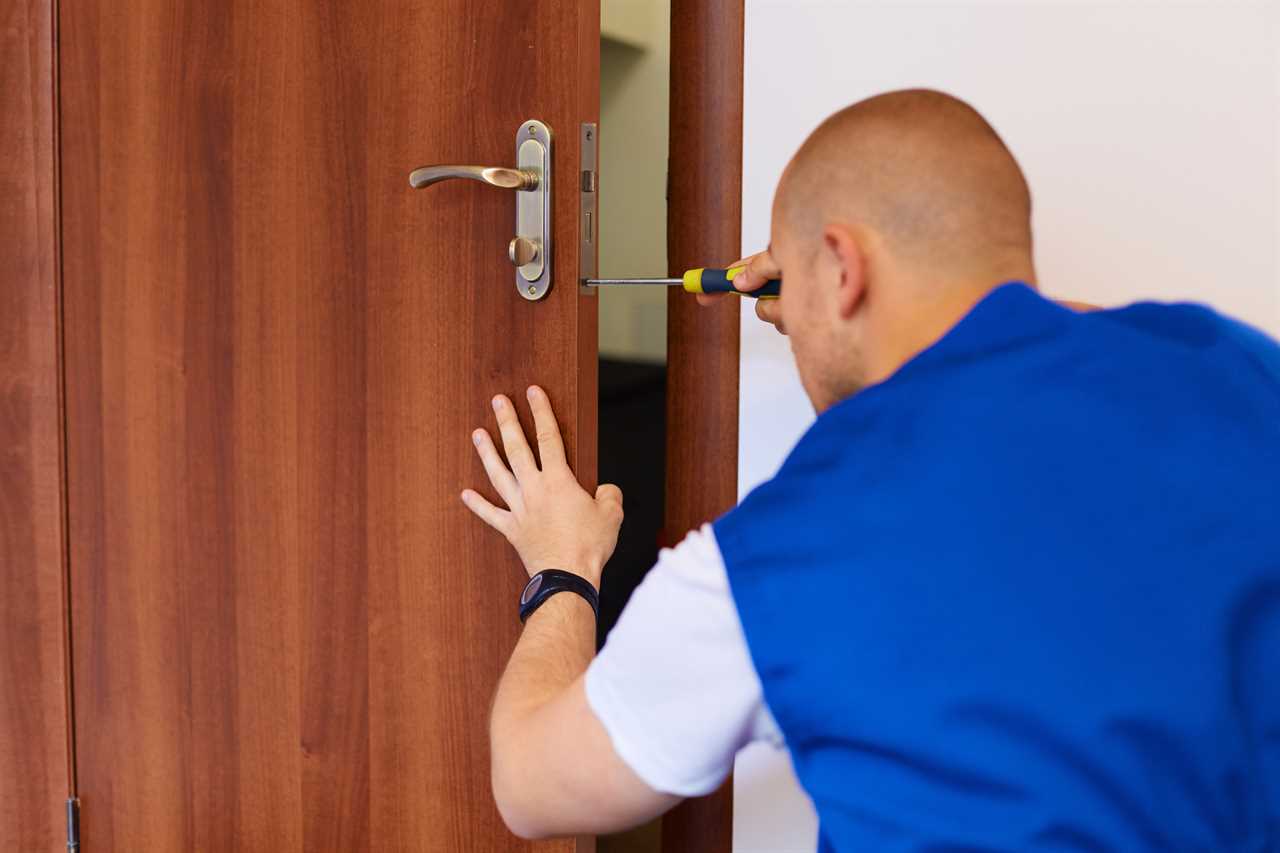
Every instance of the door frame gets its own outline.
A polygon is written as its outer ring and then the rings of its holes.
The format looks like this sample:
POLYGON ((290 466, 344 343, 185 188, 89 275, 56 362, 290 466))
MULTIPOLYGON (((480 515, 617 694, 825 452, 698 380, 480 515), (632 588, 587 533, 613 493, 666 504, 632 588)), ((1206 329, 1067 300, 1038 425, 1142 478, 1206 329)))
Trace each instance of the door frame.
MULTIPOLYGON (((687 269, 730 262, 741 255, 744 0, 672 0, 670 39, 670 118, 667 235, 669 274, 679 276, 687 269)), ((737 503, 740 307, 738 299, 722 299, 715 307, 702 308, 677 288, 668 296, 666 472, 664 530, 675 537, 716 517, 737 503)), ((663 853, 695 850, 710 853, 729 853, 732 849, 732 775, 714 794, 685 801, 662 817, 663 853)))

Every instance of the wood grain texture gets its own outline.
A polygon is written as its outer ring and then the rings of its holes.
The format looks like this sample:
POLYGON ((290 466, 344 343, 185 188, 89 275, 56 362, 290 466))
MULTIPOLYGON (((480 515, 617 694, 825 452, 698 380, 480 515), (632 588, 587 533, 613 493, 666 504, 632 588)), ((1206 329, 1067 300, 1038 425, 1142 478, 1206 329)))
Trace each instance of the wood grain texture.
POLYGON ((460 505, 459 490, 487 482, 468 441, 471 428, 491 421, 490 396, 542 383, 558 409, 575 469, 590 481, 595 467, 595 302, 576 288, 577 125, 597 117, 598 8, 565 0, 489 3, 480 15, 464 0, 434 2, 86 0, 62 7, 69 506, 82 833, 86 850, 587 850, 592 840, 521 843, 502 826, 490 793, 487 719, 493 688, 520 629, 513 608, 524 575, 508 546, 460 505), (410 191, 407 172, 428 162, 512 164, 516 130, 525 118, 542 118, 555 132, 555 286, 541 303, 520 299, 504 252, 514 221, 514 194, 463 181, 410 191))
MULTIPOLYGON (((691 268, 729 263, 740 256, 741 218, 743 0, 671 0, 671 56, 680 58, 670 69, 670 113, 668 231, 668 267, 673 276, 691 268)), ((726 298, 706 309, 674 287, 668 300, 667 484, 664 529, 672 539, 733 507, 737 498, 739 299, 726 298)), ((686 801, 663 817, 662 842, 665 853, 728 853, 732 847, 732 777, 713 795, 686 801)))
POLYGON ((57 248, 54 18, 52 0, 14 0, 0 5, 0 88, 5 104, 0 116, 0 280, 0 850, 49 851, 65 849, 64 802, 74 787, 70 762, 62 473, 57 248))

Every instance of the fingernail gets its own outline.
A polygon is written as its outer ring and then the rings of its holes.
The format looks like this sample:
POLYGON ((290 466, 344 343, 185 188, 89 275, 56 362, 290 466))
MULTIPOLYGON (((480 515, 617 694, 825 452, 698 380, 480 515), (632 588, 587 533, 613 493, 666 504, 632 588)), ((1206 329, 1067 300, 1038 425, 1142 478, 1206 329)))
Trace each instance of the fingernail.
POLYGON ((500 410, 503 404, 501 397, 494 397, 492 401, 492 405, 495 410, 500 410))
POLYGON ((482 431, 478 430, 472 433, 473 442, 478 445, 482 442, 482 431))
POLYGON ((537 395, 538 390, 536 386, 530 386, 527 390, 527 397, 532 401, 537 395))

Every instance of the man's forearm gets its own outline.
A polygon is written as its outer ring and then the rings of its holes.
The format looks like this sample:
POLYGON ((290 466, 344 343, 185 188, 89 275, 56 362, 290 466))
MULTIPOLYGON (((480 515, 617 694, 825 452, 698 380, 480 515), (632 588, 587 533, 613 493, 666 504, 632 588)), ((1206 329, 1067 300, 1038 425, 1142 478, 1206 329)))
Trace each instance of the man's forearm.
MULTIPOLYGON (((596 624, 590 603, 574 593, 553 594, 530 616, 496 690, 490 722, 493 793, 502 816, 512 831, 525 837, 610 832, 644 821, 670 807, 678 798, 652 790, 617 754, 608 733, 589 704, 584 674, 594 656, 596 624)), ((492 402, 507 459, 501 458, 487 430, 475 429, 471 436, 486 473, 504 508, 470 488, 460 494, 467 507, 512 543, 530 576, 551 567, 573 572, 599 588, 602 567, 614 550, 623 516, 621 491, 615 486, 602 483, 591 495, 580 485, 568 465, 563 442, 545 391, 530 385, 527 394, 536 429, 538 456, 533 455, 510 398, 497 394, 492 402)))
POLYGON ((595 619, 591 606, 580 596, 570 592, 563 592, 549 598, 529 617, 496 691, 492 720, 494 729, 520 718, 555 697, 586 669, 595 653, 595 619))
POLYGON ((509 826, 524 834, 540 834, 527 812, 532 808, 531 798, 547 794, 554 781, 548 777, 551 757, 538 754, 547 745, 552 734, 539 725, 539 711, 565 692, 586 669, 595 653, 595 619, 591 606, 577 594, 562 592, 548 599, 529 618, 496 690, 490 725, 493 791, 498 806, 509 826))

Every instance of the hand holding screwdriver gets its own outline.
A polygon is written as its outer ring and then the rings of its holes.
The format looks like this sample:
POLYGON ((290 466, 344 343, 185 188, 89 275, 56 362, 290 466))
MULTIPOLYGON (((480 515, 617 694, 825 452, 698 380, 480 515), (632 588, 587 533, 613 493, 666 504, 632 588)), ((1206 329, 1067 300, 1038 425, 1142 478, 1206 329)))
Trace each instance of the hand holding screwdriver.
MULTIPOLYGON (((738 260, 726 266, 730 269, 745 266, 744 270, 734 277, 734 288, 747 292, 759 289, 768 281, 781 278, 781 270, 767 249, 738 260)), ((779 333, 786 334, 783 327, 779 299, 757 299, 755 303, 755 312, 760 319, 773 325, 779 333)), ((697 294, 696 298, 701 306, 713 306, 722 294, 697 294)))

